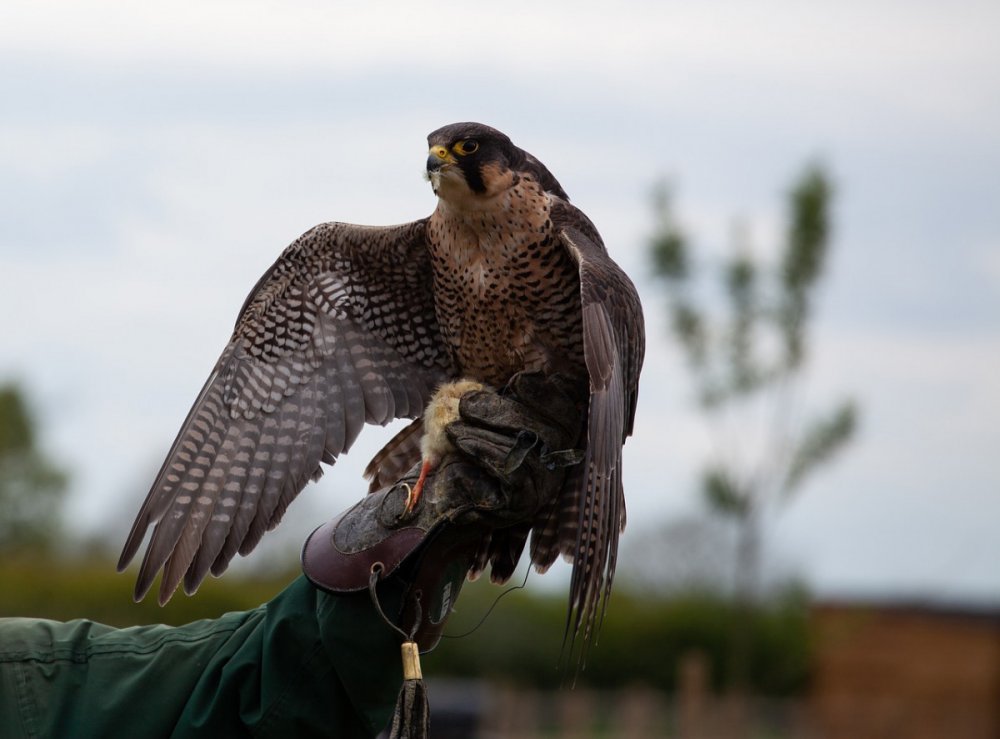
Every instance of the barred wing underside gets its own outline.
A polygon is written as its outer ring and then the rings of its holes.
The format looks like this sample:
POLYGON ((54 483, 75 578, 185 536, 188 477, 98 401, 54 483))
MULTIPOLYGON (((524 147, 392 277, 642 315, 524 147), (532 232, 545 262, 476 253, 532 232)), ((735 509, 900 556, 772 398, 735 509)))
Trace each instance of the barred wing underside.
POLYGON ((396 418, 418 416, 438 382, 454 373, 444 350, 434 311, 424 220, 394 227, 367 227, 333 223, 319 225, 291 244, 252 290, 238 317, 234 333, 184 423, 134 523, 118 565, 123 570, 135 555, 150 525, 155 525, 137 580, 135 598, 142 599, 162 567, 159 602, 166 603, 182 579, 187 593, 193 592, 209 572, 221 575, 237 552, 245 556, 279 522, 289 503, 309 481, 322 475, 321 461, 331 465, 339 454, 348 450, 365 423, 385 424, 396 418))

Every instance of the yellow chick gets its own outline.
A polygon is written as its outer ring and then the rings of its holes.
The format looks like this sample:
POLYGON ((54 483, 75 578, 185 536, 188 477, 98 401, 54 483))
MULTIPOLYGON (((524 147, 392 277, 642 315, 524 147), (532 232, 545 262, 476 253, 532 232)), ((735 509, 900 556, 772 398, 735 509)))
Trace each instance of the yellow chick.
POLYGON ((445 431, 447 425, 459 419, 459 400, 467 393, 487 389, 485 385, 476 381, 465 379, 441 385, 433 395, 424 412, 423 419, 424 432, 420 444, 422 463, 420 474, 414 486, 408 490, 405 512, 410 513, 418 503, 427 477, 430 472, 452 448, 445 431))

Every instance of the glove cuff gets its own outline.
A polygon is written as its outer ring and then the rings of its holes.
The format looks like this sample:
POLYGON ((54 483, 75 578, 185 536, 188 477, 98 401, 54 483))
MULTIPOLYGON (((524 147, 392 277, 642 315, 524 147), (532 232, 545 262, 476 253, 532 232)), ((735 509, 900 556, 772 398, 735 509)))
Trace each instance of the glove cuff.
POLYGON ((427 528, 418 520, 411 525, 394 528, 403 514, 405 495, 402 485, 385 491, 369 495, 339 517, 319 527, 307 538, 302 551, 303 573, 317 587, 328 592, 341 593, 374 589, 373 597, 378 598, 378 585, 391 576, 403 583, 405 588, 401 612, 385 614, 410 640, 417 642, 422 652, 430 651, 439 641, 445 624, 482 542, 484 530, 481 526, 456 525, 441 517, 427 528))
POLYGON ((386 518, 395 515, 397 521, 402 511, 393 488, 383 493, 370 494, 336 518, 319 527, 310 534, 304 544, 301 557, 304 575, 316 586, 329 592, 339 593, 360 591, 368 588, 373 567, 380 571, 380 577, 386 577, 394 573, 402 562, 422 543, 429 533, 427 529, 416 526, 390 528, 383 524, 386 518))

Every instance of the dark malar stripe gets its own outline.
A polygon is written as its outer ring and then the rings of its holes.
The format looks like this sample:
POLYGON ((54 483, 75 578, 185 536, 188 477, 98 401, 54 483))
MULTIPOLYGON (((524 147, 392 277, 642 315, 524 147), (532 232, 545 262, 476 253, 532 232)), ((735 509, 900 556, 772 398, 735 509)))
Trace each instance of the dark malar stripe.
POLYGON ((467 183, 470 189, 477 194, 482 194, 486 192, 486 187, 481 172, 477 163, 469 158, 459 158, 459 165, 462 170, 467 183))

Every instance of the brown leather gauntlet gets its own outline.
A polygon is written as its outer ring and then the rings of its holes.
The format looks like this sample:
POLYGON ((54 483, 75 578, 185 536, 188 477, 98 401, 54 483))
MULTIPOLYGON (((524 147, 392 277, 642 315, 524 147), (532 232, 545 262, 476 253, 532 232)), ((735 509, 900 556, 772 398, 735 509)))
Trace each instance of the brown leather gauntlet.
POLYGON ((409 513, 404 512, 407 489, 417 478, 418 467, 394 485, 367 496, 337 518, 314 531, 303 546, 303 572, 318 587, 331 592, 350 592, 378 588, 387 577, 404 584, 403 612, 386 614, 425 651, 433 648, 469 571, 490 534, 497 529, 531 524, 539 510, 554 498, 562 486, 566 467, 579 462, 583 455, 575 449, 581 426, 581 412, 564 380, 526 373, 516 376, 502 392, 478 391, 463 395, 459 407, 460 418, 445 429, 454 450, 445 455, 426 485, 418 507, 409 513))

